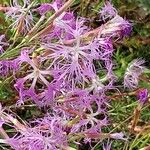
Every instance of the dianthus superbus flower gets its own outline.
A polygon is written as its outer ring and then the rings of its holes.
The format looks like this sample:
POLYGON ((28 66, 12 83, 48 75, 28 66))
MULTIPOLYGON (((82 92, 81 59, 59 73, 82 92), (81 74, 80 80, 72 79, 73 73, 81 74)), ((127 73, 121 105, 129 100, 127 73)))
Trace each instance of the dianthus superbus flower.
MULTIPOLYGON (((73 13, 68 11, 66 12, 64 12, 53 21, 53 31, 51 32, 47 32, 47 34, 43 36, 42 35, 42 39, 49 40, 47 41, 51 40, 50 41, 54 39, 54 38, 59 39, 57 38, 63 37, 63 39, 68 39, 73 38, 71 37, 73 36, 66 32, 65 34, 63 27, 65 23, 66 24, 69 26, 74 27, 75 25, 75 18, 73 13)), ((42 4, 39 8, 38 6, 37 10, 41 15, 45 15, 47 12, 51 12, 51 14, 54 10, 54 13, 58 11, 63 4, 62 5, 62 1, 58 0, 52 3, 48 3, 42 4)))
MULTIPOLYGON (((60 79, 62 79, 70 83, 71 87, 75 88, 74 87, 78 84, 84 86, 84 84, 90 82, 88 81, 96 76, 96 71, 93 62, 95 60, 109 61, 111 58, 113 50, 113 48, 112 44, 110 40, 106 38, 96 38, 89 42, 84 42, 81 38, 82 35, 88 30, 87 26, 84 25, 84 21, 83 19, 79 19, 77 20, 76 21, 76 25, 75 29, 70 26, 67 24, 63 24, 62 28, 68 33, 73 36, 75 40, 72 44, 68 45, 66 45, 62 43, 51 43, 53 42, 48 43, 44 43, 43 42, 42 47, 51 53, 46 56, 46 60, 47 59, 53 60, 51 65, 52 67, 54 63, 55 64, 57 68, 61 70, 62 74, 61 73, 60 79)), ((108 68, 107 63, 106 64, 106 68, 108 68)))
POLYGON ((126 87, 130 89, 133 89, 137 87, 138 86, 139 76, 144 72, 145 68, 143 65, 145 61, 141 59, 136 59, 132 61, 128 66, 125 73, 124 78, 124 87, 126 87))
POLYGON ((8 18, 12 18, 13 22, 11 25, 11 27, 16 29, 20 32, 25 33, 31 29, 32 26, 33 28, 34 21, 33 16, 31 11, 31 7, 35 4, 34 3, 33 1, 31 4, 29 0, 25 0, 23 1, 23 5, 20 4, 18 0, 13 0, 10 5, 10 7, 8 11, 6 13, 6 17, 8 18))
POLYGON ((130 34, 131 30, 131 24, 126 20, 119 16, 117 10, 113 7, 111 3, 107 1, 108 2, 105 2, 104 8, 103 6, 101 11, 100 9, 100 16, 104 21, 108 20, 103 26, 103 28, 101 32, 100 31, 100 35, 101 37, 105 37, 107 36, 112 37, 118 39, 119 39, 130 34))
POLYGON ((95 73, 94 74, 94 69, 93 60, 96 59, 97 59, 98 52, 97 51, 99 45, 98 44, 96 41, 91 42, 88 44, 82 44, 80 37, 83 33, 86 28, 83 24, 84 22, 81 20, 77 20, 76 25, 76 29, 71 28, 71 27, 66 24, 65 26, 66 26, 65 30, 73 36, 75 37, 76 41, 74 44, 69 46, 61 44, 53 43, 43 44, 42 47, 46 49, 49 49, 51 52, 52 53, 47 56, 47 59, 53 59, 53 60, 52 64, 56 64, 57 68, 58 68, 63 71, 62 72, 60 79, 62 79, 62 78, 68 82, 73 86, 77 84, 77 83, 81 84, 85 82, 88 82, 88 78, 92 77, 95 73))
POLYGON ((65 99, 63 104, 58 107, 61 110, 58 112, 62 112, 64 115, 69 117, 70 116, 72 120, 76 118, 78 116, 80 119, 74 124, 72 124, 71 132, 73 133, 88 132, 92 130, 96 130, 97 132, 101 132, 101 129, 107 125, 108 123, 106 110, 105 105, 106 98, 104 94, 99 95, 97 94, 93 95, 89 93, 91 92, 84 90, 77 89, 73 91, 66 93, 65 99), (101 119, 97 117, 101 116, 101 119))
POLYGON ((105 20, 109 18, 110 19, 116 15, 117 15, 117 10, 113 7, 111 3, 107 1, 104 6, 104 8, 103 6, 101 10, 100 11, 100 18, 101 16, 103 20, 105 20))
POLYGON ((17 135, 11 138, 7 139, 6 140, 6 141, 13 149, 18 150, 62 150, 66 145, 67 147, 67 141, 66 134, 63 130, 62 126, 61 121, 59 118, 51 117, 45 117, 45 118, 38 120, 32 123, 32 124, 35 123, 35 126, 31 128, 32 127, 26 127, 28 128, 24 131, 20 131, 19 135, 17 135))
MULTIPOLYGON (((18 101, 23 103, 27 96, 28 97, 32 99, 36 102, 41 97, 37 95, 40 93, 45 92, 45 96, 47 95, 46 92, 50 90, 53 90, 53 88, 49 88, 54 84, 51 84, 51 81, 49 81, 45 78, 48 77, 52 77, 54 75, 52 71, 48 69, 47 70, 41 69, 39 68, 42 67, 42 62, 40 58, 35 58, 31 59, 29 56, 28 52, 24 50, 24 51, 21 52, 21 56, 19 58, 20 62, 20 65, 25 63, 26 64, 30 65, 29 69, 26 73, 28 74, 25 77, 19 78, 17 80, 14 86, 16 86, 15 87, 19 93, 20 97, 20 101, 18 101), (36 89, 36 86, 39 81, 42 86, 41 89, 36 89), (29 84, 30 86, 27 85, 29 84)), ((49 92, 49 98, 53 98, 53 91, 49 92)), ((57 77, 56 73, 55 75, 55 79, 57 77)), ((42 98, 43 100, 43 95, 42 98)), ((51 100, 53 99, 48 99, 51 100)))

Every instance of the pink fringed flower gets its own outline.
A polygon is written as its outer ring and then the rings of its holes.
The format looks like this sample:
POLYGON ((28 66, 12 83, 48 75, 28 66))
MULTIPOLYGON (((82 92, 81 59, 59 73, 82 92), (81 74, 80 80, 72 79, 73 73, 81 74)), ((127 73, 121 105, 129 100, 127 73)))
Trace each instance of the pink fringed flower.
POLYGON ((99 38, 92 41, 88 43, 83 43, 80 37, 82 36, 87 28, 84 24, 84 20, 77 19, 76 23, 76 27, 75 29, 66 24, 65 23, 63 27, 66 31, 67 32, 73 36, 75 40, 73 44, 69 45, 60 44, 56 43, 51 43, 45 44, 43 43, 42 47, 48 51, 50 51, 50 54, 46 56, 46 60, 47 59, 53 60, 51 65, 50 67, 54 65, 55 64, 58 69, 62 72, 60 78, 66 81, 74 88, 77 84, 80 85, 84 86, 84 84, 89 82, 89 78, 90 79, 96 76, 96 72, 93 63, 94 60, 98 60, 101 59, 105 61, 105 60, 109 60, 112 53, 112 46, 110 42, 104 38, 99 38), (107 41, 107 43, 104 42, 107 41))
POLYGON ((74 91, 66 94, 65 99, 63 104, 58 107, 61 111, 58 112, 60 112, 69 118, 75 119, 77 115, 80 118, 78 122, 74 124, 72 124, 71 132, 74 133, 84 132, 88 132, 91 130, 96 130, 97 132, 101 132, 101 128, 107 125, 108 122, 106 113, 105 102, 106 98, 105 98, 104 94, 98 95, 95 94, 95 95, 90 94, 88 91, 84 90, 77 89, 74 91), (102 118, 99 118, 100 117, 102 118))
POLYGON ((103 20, 105 20, 109 18, 111 19, 113 17, 117 15, 117 10, 113 7, 111 3, 107 1, 104 6, 104 8, 103 6, 100 12, 100 18, 101 16, 103 20))
POLYGON ((13 22, 11 25, 11 27, 16 29, 20 32, 26 33, 30 30, 34 23, 33 16, 31 11, 31 7, 36 4, 35 3, 35 2, 30 3, 30 1, 29 0, 25 0, 23 1, 23 5, 20 5, 19 1, 17 0, 13 0, 8 11, 6 13, 6 17, 8 18, 12 18, 13 22))
MULTIPOLYGON (((65 33, 64 35, 64 24, 68 24, 66 25, 73 27, 75 26, 75 18, 73 13, 71 12, 63 12, 61 15, 56 18, 53 22, 53 32, 47 33, 47 35, 43 37, 42 38, 42 39, 46 40, 50 41, 48 40, 54 40, 52 39, 57 38, 57 40, 61 37, 65 38, 63 39, 68 39, 72 38, 72 35, 68 34, 70 33, 65 33)), ((37 10, 41 15, 45 15, 46 13, 50 11, 52 13, 54 10, 54 13, 58 11, 61 6, 63 5, 62 2, 63 1, 57 0, 52 3, 48 3, 42 4, 39 8, 38 6, 37 10)))
POLYGON ((11 138, 5 140, 13 149, 18 150, 30 150, 28 149, 37 150, 55 150, 62 149, 67 146, 67 140, 65 132, 64 133, 60 118, 50 117, 45 117, 45 118, 38 120, 37 120, 31 124, 35 123, 35 125, 33 128, 29 127, 25 128, 27 129, 23 131, 20 131, 19 135, 17 135, 11 138))
MULTIPOLYGON (((20 102, 23 102, 25 97, 28 96, 28 97, 33 99, 36 103, 41 96, 36 95, 43 92, 45 92, 45 97, 47 94, 47 88, 49 92, 49 97, 50 98, 53 98, 53 94, 52 90, 51 93, 49 90, 51 90, 54 88, 49 88, 52 86, 51 81, 49 81, 45 78, 48 77, 52 77, 54 75, 53 72, 48 69, 44 70, 39 68, 42 67, 42 62, 40 58, 36 58, 30 59, 29 54, 28 55, 27 51, 22 51, 21 54, 20 58, 19 56, 20 64, 24 63, 30 65, 29 69, 26 73, 28 74, 25 77, 17 79, 15 86, 15 87, 19 93, 20 97, 20 102), (37 84, 41 84, 42 87, 37 89, 36 86, 37 84)), ((57 77, 56 73, 55 76, 56 77, 57 77)), ((50 100, 52 99, 48 99, 50 100)))

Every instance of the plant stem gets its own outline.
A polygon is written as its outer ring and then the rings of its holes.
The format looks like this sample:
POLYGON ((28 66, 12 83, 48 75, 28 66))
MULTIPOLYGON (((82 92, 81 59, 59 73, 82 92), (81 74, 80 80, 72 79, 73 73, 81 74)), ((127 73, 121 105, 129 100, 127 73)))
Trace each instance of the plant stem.
POLYGON ((0 132, 1 136, 5 139, 9 138, 9 137, 5 131, 1 126, 0 128, 0 132))

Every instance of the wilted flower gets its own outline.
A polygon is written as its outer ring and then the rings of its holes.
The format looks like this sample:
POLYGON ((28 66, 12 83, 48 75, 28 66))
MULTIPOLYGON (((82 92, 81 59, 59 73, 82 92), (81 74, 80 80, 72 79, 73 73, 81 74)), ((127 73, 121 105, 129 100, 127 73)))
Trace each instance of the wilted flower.
POLYGON ((8 73, 10 68, 8 67, 10 67, 9 62, 10 61, 7 61, 3 60, 5 61, 0 61, 0 75, 2 76, 6 76, 8 73))
POLYGON ((9 44, 6 42, 2 41, 5 37, 5 35, 0 35, 0 53, 1 53, 5 50, 3 48, 4 46, 8 46, 9 44))
POLYGON ((41 14, 39 15, 43 15, 46 14, 50 9, 51 11, 52 7, 50 3, 43 3, 39 6, 41 7, 39 7, 35 10, 41 14))
POLYGON ((110 137, 114 139, 125 140, 127 140, 127 138, 124 138, 124 134, 121 132, 119 133, 114 133, 110 134, 110 137))
POLYGON ((141 59, 135 59, 137 60, 133 60, 129 65, 126 70, 124 78, 124 87, 126 87, 130 89, 133 89, 137 87, 138 85, 139 76, 144 72, 145 68, 143 65, 145 61, 141 59))
POLYGON ((130 34, 131 30, 131 24, 129 22, 118 15, 116 15, 113 19, 109 20, 106 24, 105 23, 102 29, 99 34, 99 37, 109 37, 119 39, 126 36, 130 34))
POLYGON ((137 96, 139 101, 142 105, 146 103, 148 99, 148 90, 146 89, 143 89, 139 90, 139 91, 137 96))
POLYGON ((43 3, 35 10, 37 11, 42 15, 46 14, 48 11, 52 11, 53 10, 57 11, 62 5, 62 1, 60 0, 56 0, 52 3, 43 3))
POLYGON ((1 60, 0 63, 0 75, 3 76, 7 76, 9 73, 13 73, 17 71, 19 66, 19 60, 17 57, 16 59, 10 60, 1 60))

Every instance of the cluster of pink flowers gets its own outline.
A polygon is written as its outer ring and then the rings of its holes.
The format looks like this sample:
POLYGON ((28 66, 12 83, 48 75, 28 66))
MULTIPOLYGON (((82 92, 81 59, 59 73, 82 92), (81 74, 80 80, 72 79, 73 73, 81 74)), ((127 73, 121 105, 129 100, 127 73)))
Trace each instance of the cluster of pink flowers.
MULTIPOLYGON (((42 4, 37 8, 35 8, 36 3, 25 0, 23 6, 14 0, 5 14, 7 19, 9 18, 12 22, 11 27, 17 31, 17 34, 20 34, 26 37, 22 40, 28 40, 30 44, 20 48, 20 54, 17 58, 10 60, 4 60, 0 61, 0 74, 3 76, 13 74, 14 78, 14 89, 18 92, 19 98, 17 102, 17 106, 23 105, 26 101, 30 100, 38 106, 45 109, 49 108, 45 117, 31 122, 32 126, 25 123, 23 129, 18 128, 18 126, 13 125, 17 133, 14 137, 4 139, 4 142, 8 144, 15 150, 50 150, 67 149, 69 142, 71 135, 83 137, 85 142, 90 142, 94 137, 89 134, 101 137, 103 127, 105 127, 109 124, 109 120, 107 116, 107 105, 109 100, 105 93, 116 88, 114 84, 117 78, 113 72, 113 63, 112 58, 114 50, 113 45, 113 41, 120 40, 131 32, 131 24, 126 20, 119 16, 115 8, 108 2, 105 5, 100 12, 100 17, 105 23, 96 29, 90 29, 86 24, 86 18, 76 17, 71 11, 64 11, 60 14, 58 13, 64 5, 61 0, 56 0, 55 2, 42 4), (29 36, 31 29, 37 33, 39 32, 37 26, 41 23, 40 19, 38 23, 34 20, 37 20, 33 13, 41 16, 42 20, 46 22, 46 18, 51 14, 56 14, 58 15, 53 21, 51 26, 52 30, 46 30, 39 35, 32 44, 32 42, 34 32, 29 36), (94 65, 97 61, 99 65, 94 65), (31 35, 31 39, 27 39, 31 35)), ((125 87, 133 88, 139 85, 137 79, 144 69, 142 60, 136 60, 127 70, 125 74, 124 83, 125 87)), ((10 117, 1 111, 0 121, 2 126, 4 124, 10 124, 9 118, 5 121, 3 120, 10 117)), ((4 36, 0 35, 0 51, 3 52, 3 48, 8 46, 7 42, 3 41, 4 36)), ((123 133, 115 133, 110 135, 106 138, 123 139, 123 133)), ((73 142, 77 143, 76 138, 73 142)), ((42 30, 39 25, 39 29, 42 30)))

